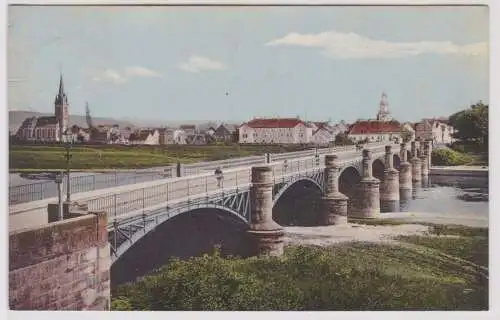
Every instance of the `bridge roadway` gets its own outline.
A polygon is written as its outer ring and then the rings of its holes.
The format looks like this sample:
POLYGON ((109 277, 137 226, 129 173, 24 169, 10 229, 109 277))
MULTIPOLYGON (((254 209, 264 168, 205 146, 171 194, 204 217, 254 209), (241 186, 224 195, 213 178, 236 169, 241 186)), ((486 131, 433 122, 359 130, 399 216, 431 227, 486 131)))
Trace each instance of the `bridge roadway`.
MULTIPOLYGON (((166 179, 81 193, 73 195, 72 200, 81 203, 87 203, 90 211, 104 211, 108 213, 110 222, 163 208, 174 203, 206 197, 223 192, 228 192, 232 189, 249 187, 250 183, 251 166, 247 166, 228 169, 224 171, 223 179, 219 187, 213 172, 177 178, 166 179)), ((57 202, 57 198, 51 198, 12 206, 9 209, 10 218, 9 229, 13 230, 40 225, 47 222, 47 204, 57 202)), ((275 179, 281 179, 288 175, 292 175, 313 170, 324 169, 324 156, 328 150, 320 155, 318 164, 314 155, 293 159, 282 157, 283 161, 274 161, 269 164, 273 167, 275 179)), ((337 149, 331 152, 338 155, 340 161, 350 161, 361 158, 361 151, 352 146, 341 151, 337 149)), ((374 152, 374 158, 383 155, 385 144, 377 144, 367 147, 374 152)), ((398 152, 399 148, 394 148, 394 152, 398 152)))
MULTIPOLYGON (((177 171, 176 165, 171 166, 159 167, 147 169, 139 169, 134 172, 97 173, 84 175, 79 174, 70 178, 70 186, 71 194, 115 187, 159 180, 176 177, 177 171)), ((43 180, 30 183, 26 181, 18 181, 15 185, 12 181, 9 190, 9 205, 13 205, 57 197, 57 187, 53 180, 43 180)), ((182 165, 181 176, 202 174, 213 170, 217 167, 224 169, 253 165, 264 164, 266 161, 266 155, 260 156, 252 156, 215 161, 211 161, 182 165)), ((277 161, 315 155, 316 150, 308 150, 275 154, 270 154, 270 161, 277 161)), ((333 148, 318 148, 318 154, 325 154, 345 150, 345 146, 333 148)), ((63 180, 63 193, 66 193, 66 179, 63 180)))

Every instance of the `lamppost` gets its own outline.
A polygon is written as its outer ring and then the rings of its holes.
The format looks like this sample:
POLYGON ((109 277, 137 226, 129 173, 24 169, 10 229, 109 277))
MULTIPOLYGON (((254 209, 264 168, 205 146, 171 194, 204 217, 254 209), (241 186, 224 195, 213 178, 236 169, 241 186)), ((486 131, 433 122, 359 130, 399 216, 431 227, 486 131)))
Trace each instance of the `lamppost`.
POLYGON ((319 166, 320 162, 318 151, 318 146, 316 143, 315 150, 315 158, 316 166, 319 166))
POLYGON ((66 152, 65 156, 66 160, 66 185, 67 183, 66 190, 66 202, 70 202, 71 187, 70 186, 70 161, 72 156, 70 152, 71 152, 72 146, 72 134, 68 134, 67 130, 63 136, 65 141, 65 146, 66 152))
POLYGON ((63 173, 61 172, 56 173, 55 182, 57 184, 58 200, 58 212, 59 220, 62 221, 64 217, 63 212, 63 205, 62 186, 62 181, 63 173))
POLYGON ((215 174, 217 182, 217 187, 221 187, 221 183, 223 179, 223 173, 220 167, 217 167, 215 170, 215 174))

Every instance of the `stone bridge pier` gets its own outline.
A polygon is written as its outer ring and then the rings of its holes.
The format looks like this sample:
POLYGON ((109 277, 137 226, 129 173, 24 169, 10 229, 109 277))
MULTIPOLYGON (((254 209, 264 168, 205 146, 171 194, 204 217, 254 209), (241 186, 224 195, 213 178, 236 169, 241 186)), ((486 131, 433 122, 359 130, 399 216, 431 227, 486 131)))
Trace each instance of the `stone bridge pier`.
POLYGON ((283 254, 284 242, 284 229, 272 219, 273 201, 272 195, 273 185, 272 168, 269 166, 256 166, 252 168, 251 176, 250 203, 251 208, 250 217, 250 228, 247 232, 249 249, 249 255, 253 256, 258 255, 273 255, 278 256, 283 254))
POLYGON ((385 147, 385 152, 384 161, 385 167, 383 180, 380 186, 380 197, 381 205, 384 211, 389 212, 393 212, 398 211, 399 205, 400 196, 399 183, 399 172, 394 168, 392 146, 389 145, 385 147))
POLYGON ((430 156, 431 158, 430 149, 430 143, 429 141, 425 141, 422 145, 421 154, 422 154, 420 158, 421 160, 421 173, 423 177, 428 177, 430 168, 430 156))
POLYGON ((372 167, 373 160, 372 159, 372 152, 368 149, 363 150, 362 169, 362 176, 360 182, 359 180, 358 189, 351 209, 350 216, 361 218, 377 218, 380 213, 380 180, 373 176, 372 167))
POLYGON ((322 224, 326 225, 330 225, 347 224, 348 199, 347 196, 339 192, 339 175, 341 167, 338 161, 338 157, 335 155, 325 155, 325 182, 324 189, 325 187, 324 195, 322 199, 322 224))
POLYGON ((404 206, 409 199, 411 199, 412 193, 412 165, 408 161, 407 152, 407 148, 406 143, 401 143, 400 160, 401 158, 399 176, 400 200, 400 206, 404 206))
POLYGON ((419 150, 416 145, 416 141, 412 141, 411 144, 411 151, 412 157, 411 161, 412 167, 412 182, 420 183, 422 179, 421 169, 421 161, 419 157, 418 150, 419 150))

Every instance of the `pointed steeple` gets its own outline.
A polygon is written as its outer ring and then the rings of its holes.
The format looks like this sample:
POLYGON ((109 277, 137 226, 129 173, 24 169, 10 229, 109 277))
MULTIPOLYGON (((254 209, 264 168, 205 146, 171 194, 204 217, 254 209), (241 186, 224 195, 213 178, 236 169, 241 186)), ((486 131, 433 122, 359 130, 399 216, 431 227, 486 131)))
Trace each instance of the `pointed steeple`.
POLYGON ((60 97, 65 95, 64 90, 63 76, 61 72, 60 77, 59 92, 60 97))

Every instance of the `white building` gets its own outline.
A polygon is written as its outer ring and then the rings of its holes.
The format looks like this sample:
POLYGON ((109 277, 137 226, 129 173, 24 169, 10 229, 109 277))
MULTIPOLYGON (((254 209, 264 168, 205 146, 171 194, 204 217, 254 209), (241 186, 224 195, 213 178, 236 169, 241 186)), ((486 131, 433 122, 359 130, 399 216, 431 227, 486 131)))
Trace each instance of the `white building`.
POLYGON ((310 143, 312 138, 313 129, 304 122, 298 118, 271 118, 267 119, 263 118, 256 118, 240 126, 239 131, 239 143, 242 144, 303 144, 310 143))
POLYGON ((321 127, 315 131, 312 136, 311 142, 316 145, 325 146, 329 144, 330 142, 334 141, 335 136, 333 136, 325 127, 321 127))
POLYGON ((435 119, 423 119, 423 121, 416 124, 415 127, 415 135, 417 139, 421 139, 425 140, 432 139, 436 143, 441 144, 445 144, 452 143, 454 140, 452 136, 454 132, 454 128, 448 124, 448 119, 435 119))
POLYGON ((348 138, 352 139, 355 142, 361 141, 376 142, 390 142, 401 141, 401 126, 398 122, 393 120, 388 122, 376 120, 359 120, 352 125, 348 133, 348 138))
POLYGON ((134 145, 159 145, 160 135, 158 130, 154 129, 150 130, 148 129, 146 130, 142 130, 132 133, 129 138, 129 144, 134 145))
POLYGON ((175 130, 166 130, 165 135, 166 135, 165 140, 165 144, 187 144, 187 137, 188 135, 183 130, 177 129, 175 130))

